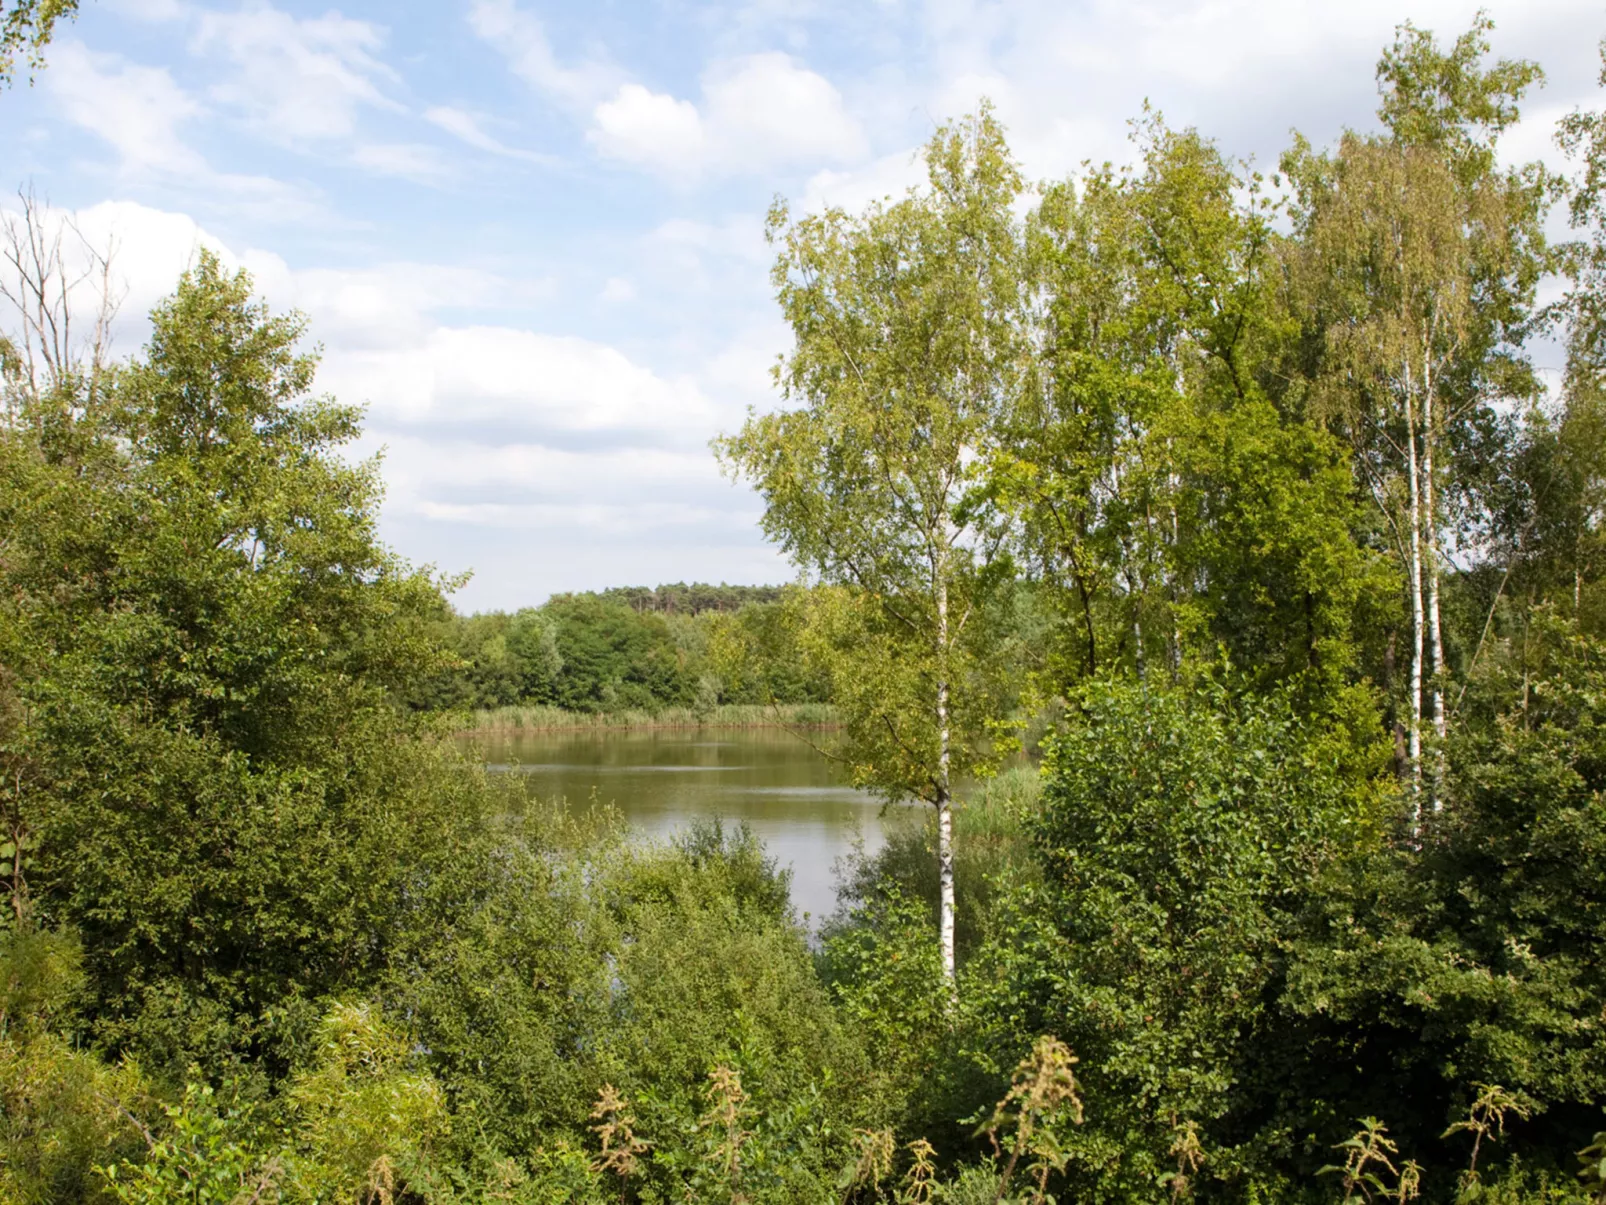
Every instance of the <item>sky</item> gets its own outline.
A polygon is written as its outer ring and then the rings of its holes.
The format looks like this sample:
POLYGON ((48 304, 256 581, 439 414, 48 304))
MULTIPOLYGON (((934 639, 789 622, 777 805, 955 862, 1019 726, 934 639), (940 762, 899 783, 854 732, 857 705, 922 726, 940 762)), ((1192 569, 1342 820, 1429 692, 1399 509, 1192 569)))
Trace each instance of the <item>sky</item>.
MULTIPOLYGON (((804 212, 835 204, 853 210, 919 183, 918 150, 939 123, 992 99, 1030 180, 1064 179, 1085 162, 1129 161, 1128 123, 1147 103, 1270 171, 1295 128, 1320 145, 1374 122, 1376 57, 1406 19, 1452 41, 1481 5, 1450 0, 717 0, 351 0, 341 3, 84 0, 79 20, 60 29, 43 72, 0 95, 0 187, 28 188, 113 257, 120 305, 114 352, 137 354, 149 311, 203 245, 248 271, 272 306, 300 309, 323 356, 318 389, 368 408, 358 455, 383 454, 382 537, 407 560, 473 576, 454 598, 464 611, 536 605, 552 592, 675 581, 782 582, 795 572, 761 537, 757 496, 721 476, 708 441, 777 402, 768 370, 790 341, 771 296, 763 217, 777 195, 804 212)), ((1549 77, 1505 142, 1507 159, 1560 161, 1550 144, 1556 119, 1579 105, 1596 106, 1606 7, 1581 0, 1487 0, 1496 55, 1537 59, 1549 77)))

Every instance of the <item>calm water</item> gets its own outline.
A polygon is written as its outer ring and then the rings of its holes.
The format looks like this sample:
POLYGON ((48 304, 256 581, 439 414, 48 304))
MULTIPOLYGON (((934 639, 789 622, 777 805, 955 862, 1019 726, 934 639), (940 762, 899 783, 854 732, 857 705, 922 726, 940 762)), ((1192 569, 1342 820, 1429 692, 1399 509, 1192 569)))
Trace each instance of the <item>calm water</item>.
POLYGON ((776 860, 793 870, 793 903, 816 923, 831 912, 835 904, 833 864, 862 838, 869 850, 879 847, 883 832, 880 802, 844 784, 833 764, 794 735, 771 729, 560 732, 510 732, 476 738, 491 765, 525 774, 532 794, 566 798, 571 806, 587 806, 592 797, 615 806, 636 829, 651 836, 666 836, 699 816, 746 822, 776 860))

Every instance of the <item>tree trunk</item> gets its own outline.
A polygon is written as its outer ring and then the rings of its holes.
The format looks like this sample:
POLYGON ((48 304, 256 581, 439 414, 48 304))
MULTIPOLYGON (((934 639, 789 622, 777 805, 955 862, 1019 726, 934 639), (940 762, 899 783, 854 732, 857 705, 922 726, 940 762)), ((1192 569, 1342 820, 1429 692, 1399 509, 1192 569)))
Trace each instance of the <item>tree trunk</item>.
POLYGON ((1422 522, 1421 478, 1417 448, 1418 436, 1411 371, 1407 364, 1405 379, 1405 395, 1408 459, 1409 509, 1409 566, 1412 616, 1412 655, 1410 677, 1408 750, 1413 828, 1419 823, 1421 806, 1421 739, 1424 639, 1422 552, 1421 542, 1422 522))
POLYGON ((948 678, 949 629, 947 585, 945 577, 939 574, 936 592, 939 650, 939 668, 936 699, 939 743, 936 801, 938 811, 940 900, 939 926, 943 974, 950 996, 956 995, 955 931, 955 888, 950 771, 949 683, 948 678))
POLYGON ((1423 438, 1423 497, 1422 520, 1426 550, 1424 570, 1427 581, 1427 601, 1430 662, 1429 667, 1431 718, 1436 738, 1433 754, 1434 767, 1430 789, 1431 810, 1436 813, 1442 808, 1446 753, 1444 745, 1447 731, 1447 718, 1444 694, 1444 659, 1440 617, 1440 576, 1436 514, 1434 470, 1434 439, 1431 379, 1425 375, 1423 438))

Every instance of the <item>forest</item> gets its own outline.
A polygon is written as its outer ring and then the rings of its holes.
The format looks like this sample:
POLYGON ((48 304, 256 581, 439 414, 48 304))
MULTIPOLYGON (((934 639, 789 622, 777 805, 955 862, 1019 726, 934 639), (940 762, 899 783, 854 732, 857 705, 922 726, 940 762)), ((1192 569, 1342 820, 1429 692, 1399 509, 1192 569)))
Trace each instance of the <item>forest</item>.
MULTIPOLYGON (((987 106, 931 135, 927 186, 856 213, 771 211, 772 284, 793 340, 777 371, 783 404, 717 439, 712 452, 763 500, 763 526, 807 586, 770 593, 696 586, 564 596, 513 615, 454 616, 443 578, 405 563, 378 539, 379 465, 346 457, 362 412, 318 393, 304 322, 256 300, 250 278, 203 251, 153 314, 150 341, 131 361, 106 364, 24 321, 5 343, 0 512, 0 1202, 737 1202, 945 1203, 1606 1203, 1606 112, 1566 116, 1554 167, 1503 160, 1501 139, 1543 78, 1538 64, 1495 57, 1485 19, 1449 43, 1407 24, 1380 57, 1376 126, 1297 137, 1268 174, 1149 111, 1133 122, 1133 163, 1030 185, 987 106), (711 822, 659 843, 636 840, 606 812, 573 813, 484 768, 439 714, 535 699, 581 711, 694 703, 829 699, 839 726, 822 736, 854 782, 922 816, 843 868, 837 913, 811 935, 790 907, 787 874, 746 830, 711 822)), ((49 244, 31 276, 51 298, 49 244)))
MULTIPOLYGON (((559 594, 538 607, 460 615, 443 602, 431 639, 452 655, 452 662, 419 682, 408 700, 421 711, 502 711, 484 718, 487 724, 555 708, 547 722, 626 712, 657 716, 680 709, 704 716, 719 707, 748 705, 755 716, 774 706, 826 703, 830 683, 800 660, 782 588, 675 583, 671 585, 559 594)), ((792 707, 776 713, 788 717, 799 709, 792 707)))

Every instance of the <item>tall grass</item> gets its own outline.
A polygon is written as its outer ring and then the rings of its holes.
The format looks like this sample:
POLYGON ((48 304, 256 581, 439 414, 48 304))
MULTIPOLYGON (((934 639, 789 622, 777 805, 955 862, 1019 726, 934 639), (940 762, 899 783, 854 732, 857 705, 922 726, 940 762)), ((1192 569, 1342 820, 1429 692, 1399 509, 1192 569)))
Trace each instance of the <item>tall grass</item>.
POLYGON ((1015 839, 1019 834, 1022 820, 1036 810, 1042 789, 1042 778, 1036 765, 1016 765, 1003 770, 995 776, 961 790, 959 804, 955 811, 956 833, 961 837, 1015 839))
POLYGON ((572 730, 649 728, 746 727, 830 727, 839 723, 836 709, 828 704, 805 703, 772 705, 726 704, 711 708, 671 707, 657 711, 629 710, 600 713, 577 712, 547 705, 511 706, 480 710, 470 714, 466 728, 476 731, 509 730, 572 730))

